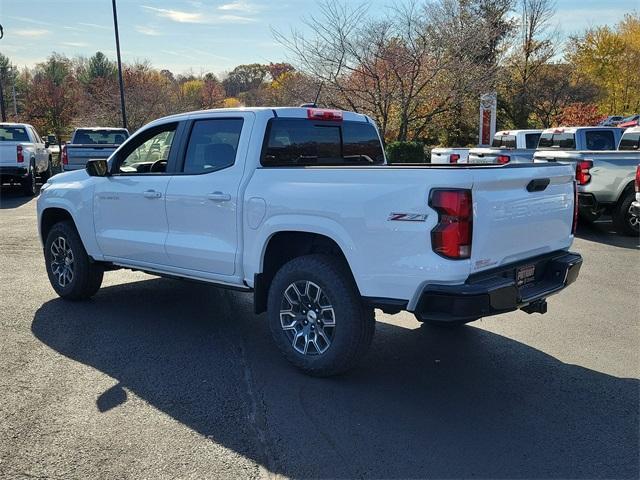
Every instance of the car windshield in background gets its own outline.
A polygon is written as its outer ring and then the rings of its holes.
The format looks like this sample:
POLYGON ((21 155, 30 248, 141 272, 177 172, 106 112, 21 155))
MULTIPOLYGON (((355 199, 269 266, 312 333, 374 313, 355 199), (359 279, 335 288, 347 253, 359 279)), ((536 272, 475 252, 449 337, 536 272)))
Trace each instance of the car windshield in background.
POLYGON ((575 140, 575 135, 572 133, 568 133, 560 132, 558 133, 543 133, 540 137, 538 145, 537 144, 538 148, 548 148, 571 149, 575 149, 576 145, 575 140))
POLYGON ((341 122, 315 122, 304 119, 275 118, 270 120, 268 139, 261 161, 263 166, 353 165, 378 165, 384 163, 384 155, 377 131, 371 123, 349 121, 341 122))
POLYGON ((124 142, 128 136, 128 133, 124 130, 78 130, 74 136, 73 143, 78 144, 120 144, 124 142))
POLYGON ((536 149, 541 135, 540 133, 535 133, 531 134, 526 134, 525 137, 525 144, 526 149, 536 149))
POLYGON ((640 132, 635 133, 625 133, 620 141, 619 150, 635 151, 640 150, 640 132))
POLYGON ((517 145, 516 140, 516 136, 512 135, 503 135, 501 136, 495 136, 492 142, 492 147, 499 148, 504 148, 515 149, 517 145))
POLYGON ((4 127, 0 127, 0 141, 16 142, 30 142, 26 129, 23 127, 18 127, 6 126, 4 127))

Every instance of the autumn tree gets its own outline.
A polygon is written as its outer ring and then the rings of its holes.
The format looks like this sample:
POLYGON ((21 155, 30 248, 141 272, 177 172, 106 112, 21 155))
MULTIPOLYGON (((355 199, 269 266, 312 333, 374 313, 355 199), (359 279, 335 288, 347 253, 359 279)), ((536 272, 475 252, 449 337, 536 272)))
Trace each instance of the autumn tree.
POLYGON ((64 56, 54 53, 44 62, 37 65, 28 85, 25 97, 25 109, 24 114, 42 134, 52 132, 59 138, 69 133, 72 127, 72 121, 76 113, 77 103, 79 96, 79 85, 73 74, 71 61, 64 56))
POLYGON ((566 57, 567 59, 585 79, 596 84, 600 89, 600 108, 602 114, 630 114, 640 112, 640 15, 636 13, 626 15, 623 21, 613 28, 608 26, 597 27, 587 30, 583 36, 571 37, 566 57))
POLYGON ((503 81, 499 90, 499 105, 505 126, 519 128, 528 128, 531 124, 531 116, 534 110, 533 104, 540 92, 533 87, 538 84, 538 78, 556 54, 557 40, 557 33, 552 27, 552 21, 555 11, 554 0, 521 0, 519 5, 521 12, 518 22, 517 36, 514 45, 508 53, 503 71, 503 81))
POLYGON ((267 68, 262 64, 255 64, 239 65, 226 75, 222 83, 228 96, 235 97, 241 93, 257 89, 262 86, 267 76, 268 72, 267 68))

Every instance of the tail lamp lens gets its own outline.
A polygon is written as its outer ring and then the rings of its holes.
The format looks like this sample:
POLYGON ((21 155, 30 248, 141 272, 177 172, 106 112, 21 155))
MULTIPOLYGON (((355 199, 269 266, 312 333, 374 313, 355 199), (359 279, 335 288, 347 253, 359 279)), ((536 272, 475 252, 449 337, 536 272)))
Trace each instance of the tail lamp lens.
POLYGON ((471 253, 473 217, 471 191, 466 189, 451 190, 447 189, 434 189, 431 194, 429 204, 438 214, 438 223, 431 232, 431 241, 434 252, 446 258, 453 259, 466 259, 470 257, 471 253))
POLYGON ((308 108, 307 111, 307 118, 311 120, 339 121, 343 121, 343 112, 340 110, 336 110, 313 108, 308 108))
POLYGON ((635 180, 635 190, 636 192, 640 192, 640 164, 639 164, 636 169, 635 180))
POLYGON ((498 154, 497 159, 498 164, 506 164, 510 162, 510 156, 506 155, 499 155, 498 154))
POLYGON ((585 160, 577 162, 576 167, 576 180, 579 185, 585 185, 589 183, 591 179, 590 170, 594 163, 590 160, 585 160))
POLYGON ((451 164, 455 164, 458 163, 459 159, 460 159, 460 155, 458 154, 451 154, 449 158, 451 164))
POLYGON ((62 163, 65 165, 68 165, 68 154, 66 145, 62 147, 61 156, 62 163))
POLYGON ((24 161, 23 145, 18 145, 16 151, 17 149, 17 155, 16 160, 17 158, 17 163, 23 163, 24 161))
POLYGON ((577 230, 579 212, 578 205, 577 180, 573 182, 574 190, 574 204, 573 217, 572 230, 572 234, 576 235, 575 234, 577 230))

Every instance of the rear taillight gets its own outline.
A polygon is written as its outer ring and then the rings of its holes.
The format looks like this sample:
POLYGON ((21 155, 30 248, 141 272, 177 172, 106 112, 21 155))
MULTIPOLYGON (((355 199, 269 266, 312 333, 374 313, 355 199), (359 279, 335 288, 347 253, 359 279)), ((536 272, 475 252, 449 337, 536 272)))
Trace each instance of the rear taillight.
POLYGON ((23 147, 22 145, 18 145, 16 148, 17 152, 17 163, 22 163, 24 162, 24 158, 23 147))
POLYGON ((61 156, 61 160, 62 164, 67 165, 68 165, 68 156, 67 147, 66 145, 62 147, 61 156))
POLYGON ((635 190, 636 192, 640 192, 640 164, 639 164, 636 169, 635 182, 635 190))
POLYGON ((460 156, 459 154, 450 154, 449 158, 449 162, 452 164, 455 164, 459 162, 460 156))
POLYGON ((589 183, 591 179, 590 170, 594 163, 590 160, 585 160, 577 162, 576 167, 576 180, 579 185, 585 185, 589 183))
POLYGON ((473 220, 471 190, 463 189, 450 190, 446 189, 434 189, 431 193, 429 204, 438 214, 438 222, 431 233, 432 248, 437 254, 450 259, 466 259, 470 257, 472 240, 472 226, 473 220))
POLYGON ((578 200, 577 185, 577 181, 573 181, 574 201, 573 217, 572 230, 572 234, 576 235, 575 234, 577 230, 578 218, 579 209, 578 208, 578 200))
POLYGON ((500 164, 506 164, 510 162, 510 156, 506 155, 498 155, 497 158, 497 163, 500 164))
POLYGON ((339 110, 335 110, 314 108, 308 108, 307 111, 307 119, 317 120, 342 121, 343 119, 343 112, 339 110))

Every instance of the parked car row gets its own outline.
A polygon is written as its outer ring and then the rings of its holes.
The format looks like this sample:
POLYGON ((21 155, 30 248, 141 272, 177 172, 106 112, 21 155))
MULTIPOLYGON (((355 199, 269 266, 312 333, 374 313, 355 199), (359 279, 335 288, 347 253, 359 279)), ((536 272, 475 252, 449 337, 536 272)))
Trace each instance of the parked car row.
POLYGON ((75 130, 69 143, 64 145, 60 148, 57 137, 50 135, 43 139, 32 125, 24 123, 0 123, 0 184, 6 183, 21 184, 24 194, 32 196, 36 193, 36 184, 38 177, 43 184, 51 177, 53 158, 60 158, 61 170, 83 169, 89 159, 106 159, 128 138, 129 133, 126 129, 116 128, 80 128, 75 130))
POLYGON ((431 163, 469 164, 498 164, 558 162, 571 164, 575 166, 581 218, 589 222, 597 221, 604 213, 611 214, 617 230, 621 233, 629 235, 638 235, 640 223, 632 205, 634 198, 634 176, 640 160, 640 127, 621 128, 600 126, 596 127, 561 127, 542 130, 518 130, 497 132, 491 146, 467 149, 455 149, 439 148, 432 151, 431 163))

